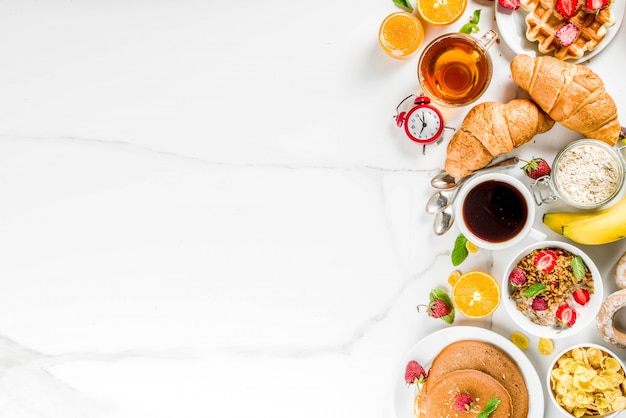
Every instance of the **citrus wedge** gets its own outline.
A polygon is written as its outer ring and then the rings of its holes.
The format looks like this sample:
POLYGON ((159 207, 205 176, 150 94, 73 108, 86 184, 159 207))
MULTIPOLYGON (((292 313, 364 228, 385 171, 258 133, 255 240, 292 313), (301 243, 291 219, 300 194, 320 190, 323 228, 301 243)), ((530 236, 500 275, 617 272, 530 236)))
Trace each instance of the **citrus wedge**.
POLYGON ((446 25, 454 22, 459 19, 467 7, 468 1, 466 0, 416 0, 416 9, 422 18, 427 22, 433 25, 446 25))
POLYGON ((452 300, 457 309, 464 315, 469 318, 483 318, 489 316, 496 310, 499 305, 501 294, 499 285, 491 275, 481 271, 471 271, 462 275, 456 282, 452 291, 452 300))

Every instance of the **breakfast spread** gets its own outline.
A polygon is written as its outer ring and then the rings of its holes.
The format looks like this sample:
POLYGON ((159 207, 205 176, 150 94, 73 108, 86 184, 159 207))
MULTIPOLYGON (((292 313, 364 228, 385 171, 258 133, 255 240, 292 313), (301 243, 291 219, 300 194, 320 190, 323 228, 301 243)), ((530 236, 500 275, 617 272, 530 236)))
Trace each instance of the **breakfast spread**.
POLYGON ((591 138, 601 140, 612 146, 619 140, 621 127, 618 118, 616 106, 613 100, 606 90, 600 77, 586 66, 579 64, 571 64, 550 56, 532 57, 520 53, 512 61, 510 66, 513 81, 520 87, 528 92, 535 103, 553 119, 565 127, 591 138))
MULTIPOLYGON (((626 238, 626 196, 615 199, 624 181, 624 160, 612 149, 625 134, 619 122, 616 104, 607 91, 600 76, 583 64, 568 63, 570 59, 579 59, 602 43, 617 19, 612 10, 613 0, 498 0, 511 13, 523 13, 526 26, 526 38, 537 45, 538 57, 518 53, 510 63, 511 82, 529 94, 504 102, 484 101, 470 107, 446 147, 444 171, 459 184, 498 157, 511 152, 550 131, 556 123, 585 137, 564 147, 551 168, 544 158, 532 156, 522 168, 524 175, 537 182, 544 178, 549 185, 565 203, 583 211, 546 211, 542 224, 573 242, 588 245, 601 245, 626 238), (596 209, 616 199, 617 203, 600 210, 596 209)), ((534 349, 544 356, 551 356, 554 348, 551 338, 577 332, 593 320, 604 342, 626 349, 626 334, 614 325, 616 313, 626 306, 626 252, 617 262, 615 280, 619 290, 603 300, 603 283, 593 262, 574 247, 545 241, 521 252, 511 264, 501 285, 496 282, 497 291, 486 292, 484 276, 460 293, 462 278, 470 274, 457 271, 447 279, 452 289, 451 303, 436 302, 429 305, 428 316, 442 318, 455 311, 470 319, 491 316, 499 305, 500 289, 511 298, 504 305, 519 326, 535 336, 531 338, 513 329, 510 338, 520 350, 532 349, 531 341, 539 337, 534 349), (475 316, 469 311, 477 306, 482 310, 475 316)), ((503 349, 484 341, 465 339, 444 346, 434 359, 428 373, 418 364, 407 368, 408 383, 419 385, 414 399, 415 417, 456 417, 475 412, 480 417, 529 418, 529 392, 519 367, 503 349)), ((571 350, 555 357, 554 366, 547 371, 548 391, 557 405, 574 417, 599 415, 626 409, 626 383, 621 363, 608 351, 588 347, 571 350)), ((476 247, 472 253, 491 248, 480 240, 494 231, 483 218, 467 235, 462 227, 451 256, 453 261, 462 246, 464 256, 454 266, 460 265, 470 253, 468 245, 476 247)), ((522 206, 512 198, 504 198, 510 204, 496 210, 511 215, 522 206)), ((493 181, 477 191, 492 199, 501 192, 495 191, 493 181)), ((472 194, 460 192, 458 201, 472 210, 472 194)), ((476 77, 491 78, 492 69, 478 69, 476 77)), ((442 101, 443 105, 453 108, 468 105, 442 101)), ((486 212, 497 212, 481 203, 486 212)), ((469 181, 464 190, 473 190, 469 181)), ((425 70, 418 66, 418 76, 425 70)), ((450 202, 457 196, 452 192, 450 202)))
POLYGON ((606 37, 607 29, 615 24, 616 19, 607 0, 521 0, 521 7, 528 13, 525 18, 527 29, 525 35, 528 40, 537 43, 538 51, 544 54, 554 53, 555 57, 561 60, 574 59, 579 59, 588 51, 594 50, 606 37))
POLYGON ((626 409, 626 398, 623 387, 624 377, 623 367, 613 354, 596 346, 581 346, 568 350, 557 358, 554 365, 550 371, 550 386, 555 402, 575 417, 584 417, 601 416, 626 409))
POLYGON ((535 135, 546 132, 552 128, 554 121, 532 101, 527 99, 515 99, 505 104, 494 102, 483 102, 473 107, 467 114, 448 144, 445 165, 445 170, 454 177, 464 177, 476 170, 485 166, 495 157, 508 152, 530 141, 535 135))
POLYGON ((514 418, 527 418, 529 404, 528 391, 524 378, 516 362, 506 353, 498 347, 487 342, 474 340, 462 340, 450 344, 443 348, 433 361, 426 379, 416 400, 416 414, 417 418, 430 417, 445 417, 450 411, 450 405, 454 405, 454 398, 460 394, 469 394, 473 401, 478 403, 477 408, 483 407, 488 399, 495 398, 500 399, 500 404, 492 416, 508 416, 514 418))
POLYGON ((539 325, 561 328, 574 326, 577 318, 576 307, 586 305, 594 293, 594 280, 581 257, 561 248, 544 248, 533 250, 521 259, 509 274, 509 282, 512 287, 511 299, 516 303, 516 308, 533 322, 539 325))

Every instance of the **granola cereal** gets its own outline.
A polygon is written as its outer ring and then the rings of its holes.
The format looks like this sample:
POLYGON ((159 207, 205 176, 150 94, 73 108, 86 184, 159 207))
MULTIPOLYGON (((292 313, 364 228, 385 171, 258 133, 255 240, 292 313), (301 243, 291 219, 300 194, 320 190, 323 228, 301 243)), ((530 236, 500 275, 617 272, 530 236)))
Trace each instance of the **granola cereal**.
POLYGON ((522 258, 513 270, 522 269, 526 280, 522 283, 510 281, 512 287, 511 298, 516 304, 517 309, 530 319, 534 323, 545 326, 556 327, 563 327, 556 315, 557 308, 566 303, 572 306, 578 306, 574 300, 573 294, 576 289, 584 289, 592 296, 594 292, 594 282, 591 273, 580 257, 566 250, 559 248, 545 248, 534 250, 522 258), (535 263, 535 257, 540 253, 547 250, 551 250, 557 255, 553 268, 548 272, 544 272, 535 263), (541 304, 534 301, 538 298, 542 298, 541 304), (544 289, 539 292, 533 292, 532 289, 544 289))

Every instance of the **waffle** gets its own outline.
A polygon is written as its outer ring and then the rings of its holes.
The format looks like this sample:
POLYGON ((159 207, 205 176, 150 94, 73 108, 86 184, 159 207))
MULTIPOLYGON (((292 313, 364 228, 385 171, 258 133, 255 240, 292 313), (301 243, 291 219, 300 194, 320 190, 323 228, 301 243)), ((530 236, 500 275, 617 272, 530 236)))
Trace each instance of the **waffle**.
POLYGON ((556 9, 556 0, 521 0, 521 6, 528 13, 525 19, 527 27, 526 38, 532 42, 538 42, 538 51, 544 54, 550 54, 553 50, 555 57, 564 60, 581 58, 587 50, 592 52, 605 37, 608 27, 615 25, 616 19, 610 7, 603 9, 599 12, 590 12, 582 5, 571 19, 564 18, 556 9), (578 38, 568 47, 563 46, 555 35, 558 30, 569 22, 573 23, 579 30, 578 38))

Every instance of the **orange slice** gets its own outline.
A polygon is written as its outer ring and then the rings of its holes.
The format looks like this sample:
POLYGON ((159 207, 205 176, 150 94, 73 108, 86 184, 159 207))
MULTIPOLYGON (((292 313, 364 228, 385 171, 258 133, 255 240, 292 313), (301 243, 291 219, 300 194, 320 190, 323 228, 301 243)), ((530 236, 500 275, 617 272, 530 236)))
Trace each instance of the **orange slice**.
POLYGON ((460 18, 467 6, 468 0, 416 0, 416 9, 424 20, 433 25, 446 25, 454 22, 460 18))
POLYGON ((469 318, 483 318, 492 314, 497 308, 499 304, 501 296, 500 287, 494 278, 490 275, 481 271, 471 271, 462 275, 455 284, 452 290, 452 299, 458 311, 469 318))
POLYGON ((382 23, 379 30, 379 41, 384 51, 391 56, 395 58, 406 58, 415 52, 423 41, 424 31, 419 19, 411 13, 405 12, 395 12, 386 17, 382 23))

